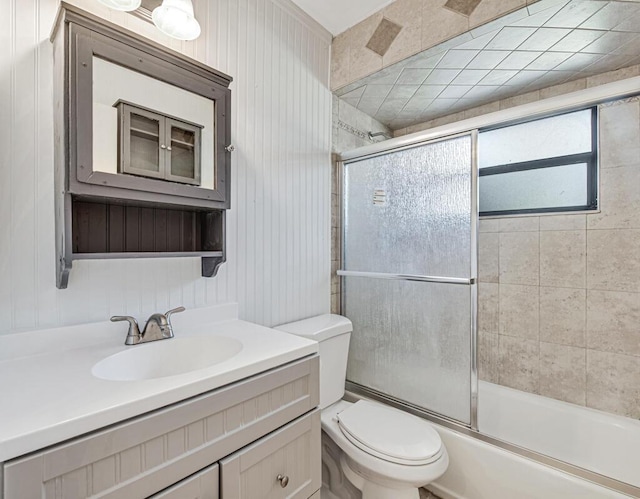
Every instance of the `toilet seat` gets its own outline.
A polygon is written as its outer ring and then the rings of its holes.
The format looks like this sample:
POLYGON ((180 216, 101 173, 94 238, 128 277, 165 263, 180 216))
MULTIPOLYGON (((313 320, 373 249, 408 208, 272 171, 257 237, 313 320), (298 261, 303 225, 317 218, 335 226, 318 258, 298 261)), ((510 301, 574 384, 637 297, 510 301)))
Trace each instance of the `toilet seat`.
POLYGON ((365 452, 388 462, 411 466, 422 466, 433 462, 441 457, 442 443, 439 435, 429 423, 413 415, 376 403, 365 400, 360 400, 337 414, 336 418, 342 434, 354 445, 365 452))

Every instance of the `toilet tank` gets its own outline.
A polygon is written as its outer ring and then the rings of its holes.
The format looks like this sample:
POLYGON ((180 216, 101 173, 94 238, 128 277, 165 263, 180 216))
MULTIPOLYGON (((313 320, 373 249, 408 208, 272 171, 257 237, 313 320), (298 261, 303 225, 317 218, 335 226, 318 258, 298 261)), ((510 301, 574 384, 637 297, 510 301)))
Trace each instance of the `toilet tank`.
POLYGON ((278 326, 273 329, 305 337, 319 342, 320 366, 320 409, 325 408, 341 399, 344 395, 346 372, 350 335, 352 331, 352 324, 350 320, 343 316, 332 314, 326 314, 307 319, 278 326))

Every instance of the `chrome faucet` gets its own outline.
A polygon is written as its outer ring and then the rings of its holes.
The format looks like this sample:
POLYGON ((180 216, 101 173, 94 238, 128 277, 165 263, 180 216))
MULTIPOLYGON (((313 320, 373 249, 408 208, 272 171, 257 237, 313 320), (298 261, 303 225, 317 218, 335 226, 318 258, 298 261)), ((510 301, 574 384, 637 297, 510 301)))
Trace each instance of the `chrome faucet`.
POLYGON ((170 310, 164 314, 157 313, 150 316, 141 334, 139 326, 135 318, 131 316, 111 316, 111 322, 125 321, 129 322, 128 334, 125 341, 125 345, 131 345, 165 339, 173 338, 174 336, 170 319, 171 314, 186 311, 183 306, 170 310))

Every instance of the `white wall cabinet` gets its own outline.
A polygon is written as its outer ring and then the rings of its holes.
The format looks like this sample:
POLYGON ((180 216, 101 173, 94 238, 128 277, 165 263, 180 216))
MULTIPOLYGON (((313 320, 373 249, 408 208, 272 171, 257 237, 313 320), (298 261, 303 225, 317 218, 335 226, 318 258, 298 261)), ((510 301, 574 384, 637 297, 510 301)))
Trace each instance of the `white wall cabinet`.
POLYGON ((285 498, 306 499, 315 493, 321 485, 320 416, 316 407, 319 402, 318 356, 314 355, 216 390, 5 463, 3 467, 2 499, 70 499, 92 497, 101 498, 224 499, 285 498))

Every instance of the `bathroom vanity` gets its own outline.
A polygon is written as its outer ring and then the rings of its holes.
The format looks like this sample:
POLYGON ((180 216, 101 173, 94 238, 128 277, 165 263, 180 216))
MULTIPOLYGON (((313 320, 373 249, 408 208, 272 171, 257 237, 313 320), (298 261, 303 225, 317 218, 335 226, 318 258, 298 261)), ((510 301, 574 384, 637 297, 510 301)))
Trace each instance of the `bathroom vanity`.
MULTIPOLYGON (((202 498, 314 498, 321 485, 320 427, 317 343, 235 319, 220 320, 219 310, 214 323, 202 309, 175 320, 176 339, 154 342, 166 350, 179 338, 226 337, 243 344, 239 352, 215 364, 178 375, 154 378, 158 371, 136 371, 139 379, 127 381, 97 378, 91 371, 97 360, 156 345, 123 346, 125 327, 104 323, 74 327, 56 331, 20 333, 20 338, 0 338, 3 353, 0 359, 0 375, 16 380, 0 390, 3 423, 0 432, 0 460, 2 464, 2 499, 107 497, 202 498), (39 347, 28 352, 25 339, 39 347), (47 344, 55 336, 61 344, 47 344)), ((228 307, 227 316, 233 317, 233 307, 228 307)))

